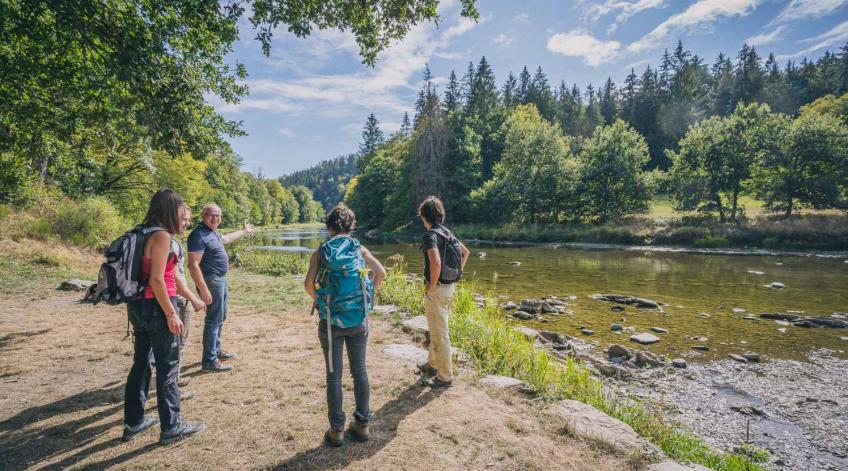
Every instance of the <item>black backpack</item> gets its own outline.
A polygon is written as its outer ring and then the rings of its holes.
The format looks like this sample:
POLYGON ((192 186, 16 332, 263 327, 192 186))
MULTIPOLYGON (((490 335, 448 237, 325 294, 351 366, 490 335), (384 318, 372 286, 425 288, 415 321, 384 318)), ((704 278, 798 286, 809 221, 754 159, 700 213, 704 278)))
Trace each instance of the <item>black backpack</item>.
POLYGON ((431 231, 438 235, 442 242, 440 249, 440 255, 442 260, 441 271, 439 277, 440 282, 448 284, 454 283, 460 280, 462 276, 462 251, 460 242, 444 225, 431 229, 431 231))

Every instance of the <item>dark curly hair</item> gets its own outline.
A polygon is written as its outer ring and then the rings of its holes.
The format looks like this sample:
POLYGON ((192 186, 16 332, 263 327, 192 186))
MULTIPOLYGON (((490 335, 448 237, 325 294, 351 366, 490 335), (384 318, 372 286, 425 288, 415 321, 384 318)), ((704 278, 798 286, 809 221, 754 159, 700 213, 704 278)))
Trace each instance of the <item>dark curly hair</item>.
POLYGON ((423 218, 432 225, 443 224, 445 219, 445 210, 444 205, 440 198, 431 195, 424 199, 418 208, 418 215, 423 218))
POLYGON ((354 211, 343 203, 339 203, 329 212, 326 218, 326 227, 334 231, 339 234, 344 234, 348 233, 355 228, 356 218, 354 211))

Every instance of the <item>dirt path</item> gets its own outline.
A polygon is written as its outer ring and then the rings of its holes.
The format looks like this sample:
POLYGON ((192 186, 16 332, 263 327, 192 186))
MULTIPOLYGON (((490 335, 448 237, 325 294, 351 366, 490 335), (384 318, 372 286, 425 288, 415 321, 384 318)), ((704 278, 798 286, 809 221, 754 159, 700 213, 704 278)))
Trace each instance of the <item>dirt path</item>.
MULTIPOLYGON (((81 294, 55 291, 56 275, 34 276, 24 289, 9 290, 6 282, 0 302, 0 461, 2 469, 119 468, 146 469, 431 469, 583 469, 588 470, 627 469, 627 460, 595 445, 560 434, 556 424, 546 423, 523 398, 491 396, 475 386, 469 372, 463 372, 456 387, 439 394, 418 386, 412 365, 403 364, 380 352, 386 343, 410 343, 409 337, 379 318, 372 321, 368 357, 374 416, 371 442, 332 449, 322 445, 322 435, 327 425, 323 365, 314 319, 309 317, 296 279, 265 277, 235 272, 231 282, 231 310, 223 334, 224 347, 238 353, 232 373, 204 374, 199 369, 202 316, 195 316, 186 352, 184 374, 193 380, 187 389, 198 391, 195 398, 183 403, 184 417, 206 421, 208 429, 196 437, 165 447, 157 445, 158 431, 151 430, 126 445, 121 440, 123 389, 133 350, 129 339, 123 340, 127 320, 122 308, 75 303, 81 294)), ((345 373, 345 410, 352 413, 352 383, 345 373)), ((148 414, 155 416, 155 395, 148 403, 148 414)))

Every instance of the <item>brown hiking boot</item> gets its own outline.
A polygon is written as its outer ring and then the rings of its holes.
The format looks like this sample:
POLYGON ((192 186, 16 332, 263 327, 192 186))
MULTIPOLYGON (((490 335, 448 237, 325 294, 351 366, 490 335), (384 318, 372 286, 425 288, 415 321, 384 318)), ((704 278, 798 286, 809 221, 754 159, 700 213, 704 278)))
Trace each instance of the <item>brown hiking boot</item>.
POLYGON ((367 422, 361 422, 357 420, 352 420, 345 434, 349 439, 359 442, 367 442, 370 438, 369 426, 367 422))
POLYGON ((338 447, 343 445, 344 439, 344 433, 341 431, 335 431, 331 428, 325 432, 324 439, 328 444, 334 447, 338 447))

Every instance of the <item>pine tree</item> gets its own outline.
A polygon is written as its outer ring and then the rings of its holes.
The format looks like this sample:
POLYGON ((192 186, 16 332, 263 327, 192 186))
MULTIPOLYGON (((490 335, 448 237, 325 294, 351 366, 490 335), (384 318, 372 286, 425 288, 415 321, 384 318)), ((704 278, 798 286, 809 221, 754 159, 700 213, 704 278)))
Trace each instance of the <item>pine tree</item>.
POLYGON ((445 109, 449 113, 455 112, 459 109, 461 102, 461 93, 460 86, 454 71, 452 70, 450 75, 448 84, 445 93, 444 103, 445 109))
POLYGON ((510 71, 506 80, 502 88, 501 94, 503 106, 507 108, 512 108, 517 104, 516 95, 516 91, 517 81, 513 73, 510 71))
POLYGON ((528 70, 526 66, 524 66, 522 71, 519 76, 518 81, 518 87, 516 95, 516 101, 521 104, 526 104, 528 99, 528 92, 530 87, 531 81, 531 77, 528 70))
POLYGON ((712 115, 727 116, 733 111, 733 87, 734 79, 732 62, 721 52, 711 70, 711 90, 710 94, 711 104, 710 112, 712 115))
POLYGON ((410 137, 412 127, 407 113, 405 112, 401 123, 400 132, 402 136, 406 137, 410 137))
POLYGON ((633 127, 636 120, 636 109, 637 103, 636 98, 639 85, 638 78, 633 67, 630 73, 627 77, 626 76, 624 89, 622 90, 623 100, 621 112, 622 117, 633 127))
POLYGON ((734 103, 743 103, 747 104, 761 99, 764 80, 759 57, 754 48, 744 44, 738 55, 735 73, 734 90, 734 103))
POLYGON ((616 94, 616 88, 614 83, 609 76, 600 95, 600 111, 605 124, 609 125, 616 119, 617 115, 616 94))
POLYGON ((537 69, 528 87, 526 103, 531 103, 535 104, 541 116, 551 122, 555 122, 556 114, 555 99, 546 75, 540 65, 537 69))
POLYGON ((385 140, 383 132, 379 127, 379 123, 374 114, 372 112, 368 117, 362 132, 362 137, 363 141, 360 145, 359 151, 360 155, 359 166, 361 172, 364 169, 378 148, 383 144, 385 140))

